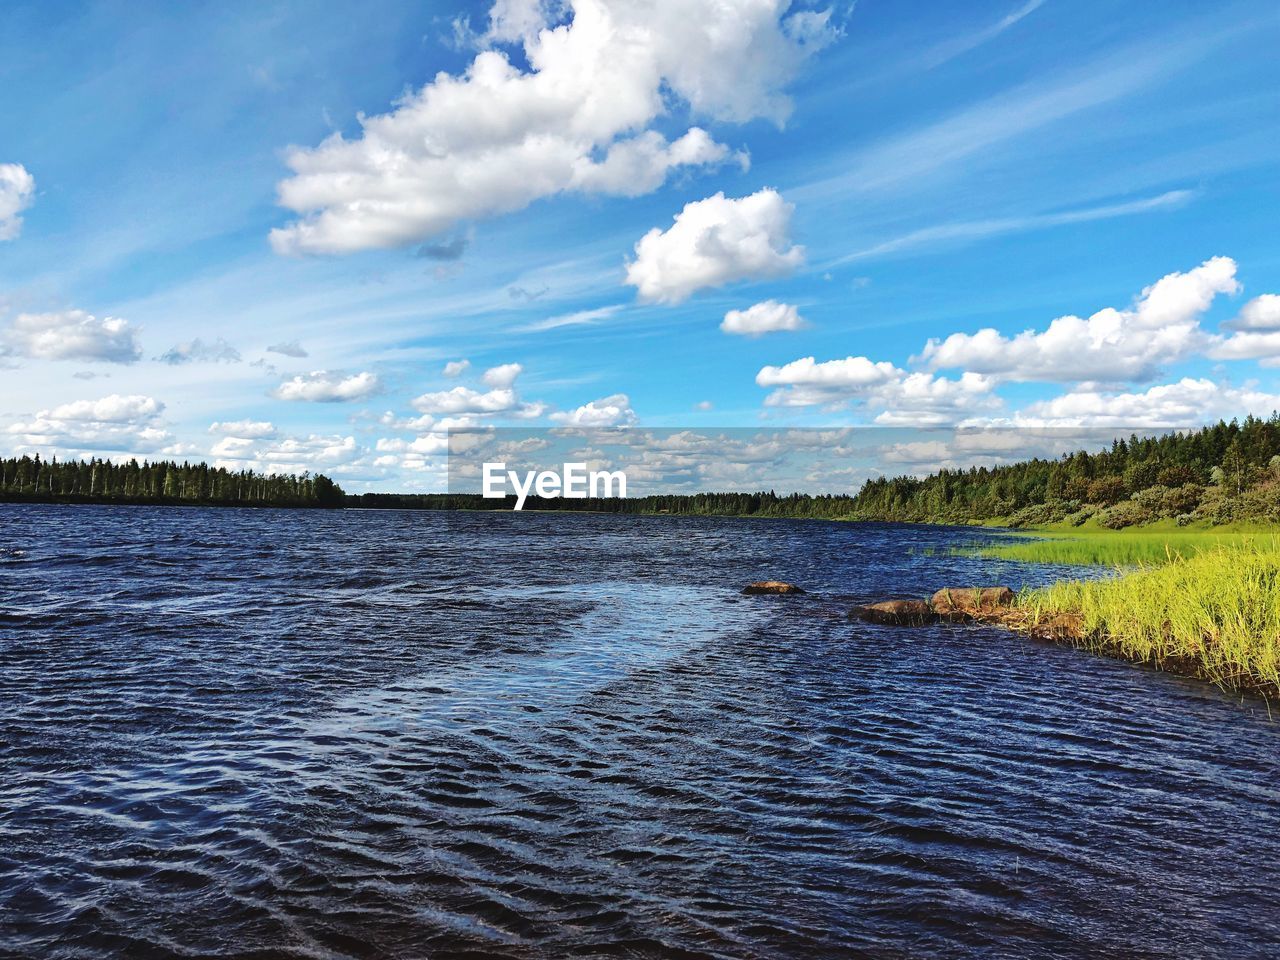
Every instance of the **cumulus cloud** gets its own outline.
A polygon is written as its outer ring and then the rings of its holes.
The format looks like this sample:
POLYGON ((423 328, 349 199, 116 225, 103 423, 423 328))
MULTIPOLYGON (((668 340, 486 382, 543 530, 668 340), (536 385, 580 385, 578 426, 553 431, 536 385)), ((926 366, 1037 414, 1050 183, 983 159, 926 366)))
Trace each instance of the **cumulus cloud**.
POLYGON ((626 283, 636 287, 641 300, 679 304, 698 290, 744 279, 761 279, 788 274, 804 261, 804 248, 790 244, 788 233, 793 207, 774 190, 767 188, 740 199, 726 198, 722 192, 686 205, 666 232, 653 228, 635 245, 635 259, 627 264, 626 283))
POLYGON ((14 240, 19 236, 23 223, 20 214, 31 205, 34 199, 35 187, 34 177, 21 164, 3 163, 0 167, 0 241, 14 240))
POLYGON ((551 419, 565 426, 588 428, 609 428, 632 425, 637 419, 626 394, 620 393, 589 402, 573 410, 551 414, 551 419))
POLYGON ((1230 329, 1253 331, 1273 331, 1280 330, 1280 295, 1272 294, 1264 294, 1249 301, 1242 307, 1239 316, 1225 325, 1230 329))
POLYGON ((943 340, 931 339, 920 357, 931 369, 960 368, 1004 380, 1065 382, 1146 380, 1156 376, 1161 366, 1179 361, 1208 346, 1210 340, 1200 326, 1200 319, 1218 294, 1233 294, 1239 291, 1234 260, 1218 256, 1185 273, 1172 273, 1143 290, 1131 309, 1104 308, 1086 319, 1070 315, 1054 319, 1044 331, 1028 330, 1010 338, 989 327, 974 334, 956 333, 943 340))
MULTIPOLYGON (((426 392, 411 401, 411 405, 425 416, 405 422, 388 413, 383 419, 383 423, 398 429, 417 430, 431 428, 442 435, 445 430, 475 426, 477 418, 503 416, 530 419, 540 416, 548 409, 545 403, 523 401, 513 386, 524 369, 520 363, 508 363, 489 368, 480 376, 483 383, 492 389, 484 391, 462 386, 443 391, 426 392), (454 418, 436 423, 434 417, 454 418)), ((458 376, 470 367, 469 361, 450 362, 445 368, 445 376, 458 376)))
POLYGON ((508 363, 487 369, 482 376, 483 382, 491 387, 504 388, 511 387, 523 370, 522 365, 518 363, 508 363))
POLYGON ((545 410, 545 405, 540 403, 524 403, 515 390, 510 388, 498 388, 483 392, 463 386, 459 386, 447 391, 425 393, 412 401, 412 406, 420 412, 434 416, 492 416, 504 414, 524 418, 540 416, 545 410))
POLYGON ((85 400, 70 402, 56 407, 49 411, 42 411, 40 415, 51 419, 93 422, 123 423, 152 418, 162 412, 165 404, 153 398, 141 395, 122 395, 115 394, 96 400, 85 400))
POLYGON ((275 436, 264 438, 227 436, 215 443, 211 449, 215 465, 235 470, 250 469, 268 473, 301 473, 307 471, 320 472, 339 478, 346 476, 362 478, 380 474, 367 449, 360 445, 353 436, 312 434, 305 436, 275 436))
POLYGON ((796 307, 770 299, 755 304, 745 310, 731 310, 727 312, 720 326, 721 330, 727 333, 752 337, 757 337, 770 332, 799 330, 806 326, 796 307))
POLYGON ((343 402, 361 399, 376 393, 381 387, 380 379, 369 371, 350 375, 322 370, 296 376, 280 384, 273 393, 276 398, 284 400, 318 402, 343 402))
POLYGON ((207 343, 198 337, 190 341, 178 343, 156 359, 171 365, 179 365, 188 363, 239 362, 241 358, 240 352, 222 338, 207 343))
POLYGON ((159 450, 173 439, 158 420, 164 408, 163 403, 149 396, 114 394, 100 399, 72 401, 37 413, 31 420, 20 420, 9 425, 5 431, 15 440, 36 447, 54 451, 105 451, 147 453, 159 450))
POLYGON ((1226 329, 1236 331, 1226 338, 1216 337, 1208 352, 1211 358, 1233 360, 1256 359, 1264 366, 1280 366, 1280 295, 1264 294, 1246 303, 1236 318, 1223 325, 1226 329))
POLYGON ((1050 400, 1029 404, 1012 419, 1014 426, 1067 427, 1159 428, 1192 427, 1220 419, 1229 419, 1247 414, 1267 416, 1280 409, 1280 395, 1264 392, 1252 387, 1237 387, 1203 378, 1186 377, 1176 383, 1154 386, 1142 392, 1107 392, 1081 388, 1050 400))
POLYGON ((888 362, 874 362, 863 356, 820 362, 811 356, 793 361, 782 366, 764 366, 757 375, 756 382, 761 387, 812 388, 816 391, 829 391, 835 393, 854 391, 885 384, 899 375, 901 371, 888 362))
POLYGON ((785 0, 573 0, 569 22, 557 23, 553 5, 502 0, 491 11, 489 31, 477 39, 483 48, 461 75, 440 74, 382 115, 360 118, 361 134, 350 141, 337 132, 315 148, 293 148, 285 159, 294 174, 279 185, 279 202, 301 218, 271 233, 272 246, 280 253, 339 253, 403 245, 450 232, 459 222, 515 211, 542 197, 570 191, 631 195, 656 189, 675 168, 695 169, 722 163, 735 154, 696 125, 671 142, 651 125, 682 103, 693 114, 736 123, 762 117, 781 123, 791 106, 781 91, 807 57, 835 37, 823 14, 808 11, 788 15, 785 0), (494 45, 522 43, 526 71, 494 45))
POLYGON ((34 359, 71 360, 131 363, 141 358, 141 348, 137 340, 136 329, 123 319, 111 317, 99 318, 79 309, 51 313, 18 315, 4 336, 3 342, 11 353, 34 359))
POLYGON ((304 358, 309 355, 307 350, 302 346, 298 340, 284 341, 267 347, 267 352, 273 353, 294 358, 304 358))
POLYGON ((451 361, 446 363, 442 371, 444 376, 452 378, 459 376, 471 367, 470 361, 466 359, 455 361, 451 361))
POLYGON ((266 421, 252 421, 247 419, 238 421, 225 421, 210 423, 209 432, 235 437, 257 439, 272 437, 276 435, 277 431, 275 425, 266 421))
POLYGON ((937 425, 955 422, 978 411, 997 409, 1001 403, 994 394, 995 380, 969 371, 954 380, 923 372, 909 373, 887 362, 874 362, 865 357, 858 356, 818 363, 813 357, 802 358, 780 367, 766 366, 759 371, 756 381, 759 386, 777 388, 766 397, 765 405, 775 407, 840 406, 855 401, 880 411, 873 420, 884 425, 937 425))

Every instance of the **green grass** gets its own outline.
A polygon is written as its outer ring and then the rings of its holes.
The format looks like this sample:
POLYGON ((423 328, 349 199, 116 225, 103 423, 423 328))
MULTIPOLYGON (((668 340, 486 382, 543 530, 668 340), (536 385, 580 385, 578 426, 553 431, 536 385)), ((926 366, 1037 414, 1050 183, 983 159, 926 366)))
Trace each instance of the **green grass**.
POLYGON ((1100 579, 1063 581, 1042 589, 1023 592, 1018 604, 1037 623, 1065 614, 1079 618, 1083 646, 1126 659, 1148 662, 1176 672, 1196 674, 1226 687, 1258 689, 1269 696, 1280 696, 1280 531, 1165 528, 1147 528, 1135 530, 1042 530, 1017 537, 1016 541, 980 547, 981 553, 1013 561, 1114 566, 1116 576, 1100 579))
POLYGON ((1043 530, 1018 535, 1013 539, 976 548, 981 555, 1016 561, 1076 565, 1101 565, 1117 567, 1134 567, 1160 565, 1180 559, 1191 559, 1201 554, 1225 548, 1268 553, 1280 553, 1280 533, 1255 531, 1159 529, 1145 528, 1133 531, 1074 530, 1069 533, 1057 530, 1043 530))
POLYGON ((1200 547, 1197 551, 1115 578, 1092 581, 1066 581, 1023 594, 1018 603, 1038 621, 1062 613, 1081 617, 1085 645, 1122 658, 1149 662, 1177 672, 1197 674, 1223 686, 1255 688, 1273 697, 1280 693, 1280 547, 1273 538, 1200 547))

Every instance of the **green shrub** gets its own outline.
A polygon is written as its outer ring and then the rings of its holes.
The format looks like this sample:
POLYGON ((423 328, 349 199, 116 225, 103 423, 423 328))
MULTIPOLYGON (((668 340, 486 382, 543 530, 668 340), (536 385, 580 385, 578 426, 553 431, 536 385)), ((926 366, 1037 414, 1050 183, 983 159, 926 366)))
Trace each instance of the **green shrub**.
POLYGON ((1110 529, 1118 529, 1149 522, 1155 518, 1153 512, 1134 500, 1128 500, 1116 504, 1099 513, 1098 520, 1101 525, 1110 529))

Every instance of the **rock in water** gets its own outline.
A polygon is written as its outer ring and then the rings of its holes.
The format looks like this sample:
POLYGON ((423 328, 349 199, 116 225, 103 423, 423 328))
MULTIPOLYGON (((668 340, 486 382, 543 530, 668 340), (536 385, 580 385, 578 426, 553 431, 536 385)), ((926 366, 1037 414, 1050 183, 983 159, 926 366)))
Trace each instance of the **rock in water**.
POLYGON ((856 618, 870 623, 900 626, 916 626, 936 622, 939 617, 927 602, 920 600, 891 600, 855 607, 851 612, 851 618, 856 618))
POLYGON ((959 620, 976 619, 995 614, 1009 607, 1015 602, 1016 596, 1009 587, 994 587, 968 588, 944 588, 935 592, 930 601, 930 606, 941 618, 949 620, 959 620))
POLYGON ((1074 613, 1060 613, 1030 626, 1028 633, 1035 638, 1059 642, 1074 642, 1082 640, 1085 635, 1082 616, 1074 613))
POLYGON ((763 581, 749 584, 741 591, 745 595, 761 595, 765 594, 788 595, 805 594, 804 590, 793 584, 779 581, 763 581))

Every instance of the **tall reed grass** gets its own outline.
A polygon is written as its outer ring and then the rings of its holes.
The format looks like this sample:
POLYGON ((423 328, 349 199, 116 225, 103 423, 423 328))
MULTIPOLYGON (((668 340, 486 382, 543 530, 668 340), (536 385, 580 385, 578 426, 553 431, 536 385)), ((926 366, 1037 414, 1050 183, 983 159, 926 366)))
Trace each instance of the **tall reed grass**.
POLYGON ((978 548, 980 554, 1007 560, 1074 565, 1101 565, 1123 567, 1158 565, 1178 559, 1189 559, 1202 553, 1224 547, 1280 552, 1280 536, 1274 533, 1206 530, 1196 531, 1169 530, 1165 531, 1140 530, 1119 532, 1103 531, 1073 532, 1041 531, 1027 535, 1017 535, 1016 541, 1003 541, 978 548))

